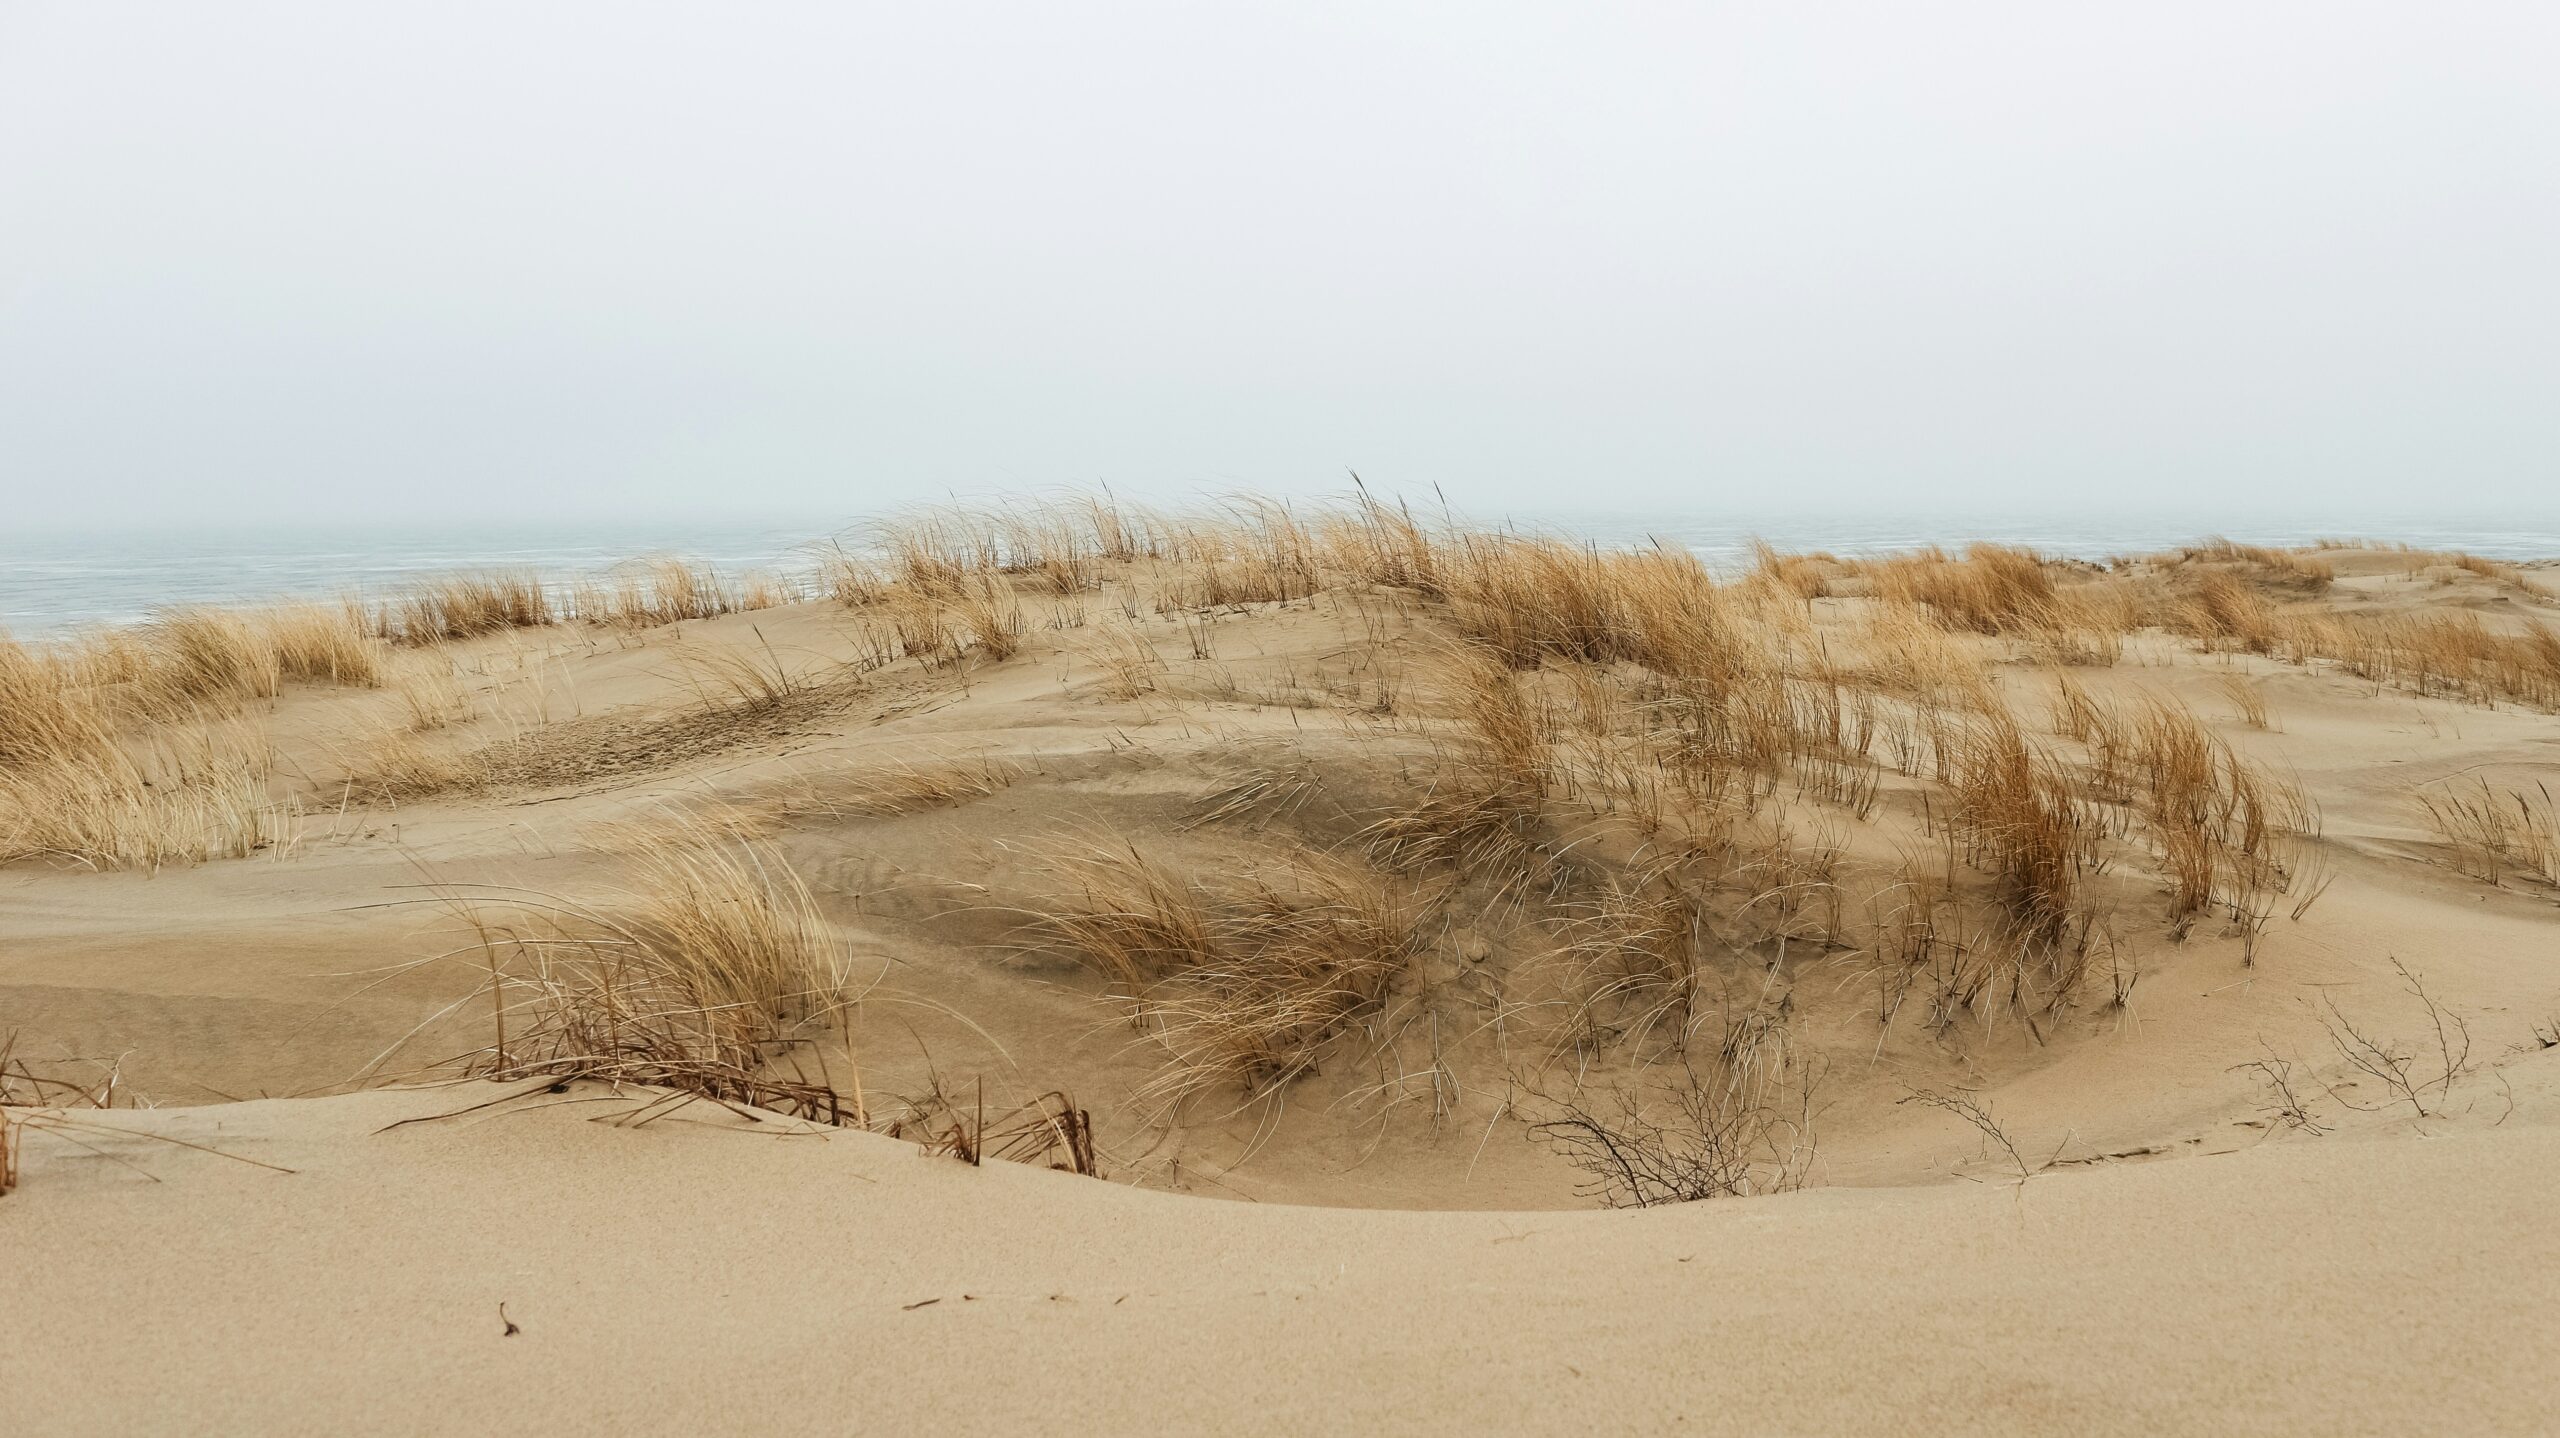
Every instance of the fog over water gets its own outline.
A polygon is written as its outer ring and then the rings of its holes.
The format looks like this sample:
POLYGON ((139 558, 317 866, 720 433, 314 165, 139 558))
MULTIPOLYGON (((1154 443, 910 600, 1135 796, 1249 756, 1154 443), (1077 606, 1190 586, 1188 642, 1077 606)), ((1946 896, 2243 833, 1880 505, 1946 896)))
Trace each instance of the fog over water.
MULTIPOLYGON (((710 535, 936 497, 1100 482, 1157 501, 1235 488, 1321 495, 1352 469, 1391 492, 1460 494, 1477 513, 1752 514, 1789 538, 1976 531, 2006 514, 2130 516, 2157 534, 2286 522, 2312 532, 2544 510, 2560 487, 2560 7, 2528 3, 1792 4, 684 4, 591 0, 129 6, 0 2, 0 524, 55 533, 173 524, 334 526, 362 536, 328 577, 363 577, 420 525, 534 553, 651 528, 710 535)), ((138 540, 109 565, 168 558, 138 540)))

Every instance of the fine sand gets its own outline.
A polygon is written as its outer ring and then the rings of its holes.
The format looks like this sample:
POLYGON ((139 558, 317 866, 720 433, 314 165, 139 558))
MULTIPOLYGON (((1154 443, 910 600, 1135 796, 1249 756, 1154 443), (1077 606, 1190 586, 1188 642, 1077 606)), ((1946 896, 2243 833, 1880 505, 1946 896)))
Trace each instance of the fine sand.
MULTIPOLYGON (((953 539, 986 517, 938 518, 819 595, 750 588, 674 603, 669 570, 566 621, 364 640, 373 683, 309 676, 112 711, 128 748, 210 733, 255 748, 259 838, 195 862, 49 841, 0 866, 0 1003, 21 1172, 0 1213, 15 1284, 0 1317, 0 1389, 25 1432, 862 1431, 894 1425, 1160 1431, 2537 1432, 2559 1411, 2560 857, 2533 849, 2560 759, 2560 667, 2535 669, 2554 573, 2363 548, 2294 556, 2207 549, 2118 567, 1768 563, 1644 649, 1547 625, 1576 580, 1486 577, 1527 557, 1450 538, 1422 578, 1371 529, 1273 542, 1267 513, 1211 542, 1049 538, 1047 567, 953 539), (673 902, 650 856, 678 812, 771 878, 846 982, 753 1050, 846 1103, 844 1128, 527 1066, 529 1011, 494 1045, 491 972, 521 986, 556 925, 673 902), (1667 1126, 1702 1093, 1729 1154, 1712 1199, 1622 1212, 1558 1119, 1667 1126), (1087 1112, 1101 1178, 951 1154, 955 1137, 1066 1109, 1087 1112), (2186 799, 2130 736, 2158 698, 2209 757, 2186 799), (2203 902, 2180 901, 2176 807, 2240 792, 2189 836, 2219 865, 2203 902), (1223 926, 1212 939, 1127 938, 1189 906, 1223 926), (2068 828, 2069 877, 2039 863, 2042 820, 2068 828), (1747 690, 1771 705, 1693 716, 1747 690), (2478 790, 2487 830, 2449 807, 2478 790)), ((1680 574, 1630 569, 1598 623, 1656 628, 1680 574)), ((101 695, 176 692, 100 647, 79 673, 101 695)))
POLYGON ((1817 1191, 1628 1213, 1423 1213, 1207 1203, 1002 1164, 972 1170, 878 1136, 675 1121, 633 1131, 590 1122, 611 1102, 378 1131, 482 1097, 454 1089, 167 1111, 115 1118, 298 1170, 289 1177, 124 1140, 101 1145, 163 1181, 48 1155, 6 1203, 11 1252, 24 1255, 8 1305, 13 1425, 34 1432, 847 1432, 889 1430, 1593 1432, 2529 1433, 2547 1431, 2560 1329, 2553 1316, 2560 1103, 2487 1134, 2264 1146, 2241 1154, 2050 1175, 2026 1184, 1817 1191))

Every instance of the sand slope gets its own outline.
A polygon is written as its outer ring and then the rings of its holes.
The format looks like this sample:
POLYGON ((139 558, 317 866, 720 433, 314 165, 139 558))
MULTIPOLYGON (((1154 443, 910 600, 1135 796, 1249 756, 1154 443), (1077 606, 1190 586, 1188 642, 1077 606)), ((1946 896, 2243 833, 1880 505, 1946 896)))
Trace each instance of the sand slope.
MULTIPOLYGON (((1430 897, 1385 986, 1284 1086, 1248 1103, 1232 1082, 1172 1105, 1148 1096, 1175 1049, 1042 915, 1076 899, 1068 858, 1099 845, 1230 880, 1324 855, 1389 864, 1366 836, 1461 772, 1468 711, 1445 612, 1415 595, 1356 585, 1282 603, 1164 603, 1194 576, 1139 567, 1092 591, 1031 598, 1007 654, 865 667, 879 608, 810 602, 641 628, 565 624, 398 653, 385 689, 298 684, 231 715, 270 743, 290 836, 248 858, 120 872, 39 854, 0 866, 0 1036, 24 1063, 145 1102, 28 1135, 23 1186, 0 1202, 0 1395, 5 1432, 1151 1431, 2543 1433, 2559 1414, 2560 890, 2549 872, 2484 874, 2412 798, 2470 783, 2523 805, 2560 768, 2560 699, 2461 701, 2144 628, 2068 682, 2131 715, 2160 697, 2193 710, 2199 733, 2299 788, 2317 816, 2254 945, 2236 907, 2173 919, 2160 857, 2118 841, 2087 871, 2092 967, 2051 997, 1961 987, 1965 936, 1898 969, 1887 879, 1958 875, 1943 781, 1869 734, 1870 805, 1798 768, 1767 803, 1794 827, 1735 839, 1749 875, 1827 848, 1837 876, 1759 888, 1837 905, 1791 948, 1754 923, 1709 937, 1706 992, 1788 1028, 1825 1075, 1808 1191, 1612 1213, 1535 1121, 1543 1084, 1598 1094, 1666 1073, 1665 1050, 1624 1034, 1565 941, 1594 930, 1594 895, 1660 840, 1601 783, 1636 676, 1581 662, 1522 671, 1570 722, 1536 823, 1589 870, 1527 905, 1497 872, 1439 860, 1397 880, 1430 897), (807 883, 816 924, 859 961, 860 1009, 822 1041, 884 1129, 939 1086, 999 1109, 1054 1089, 1091 1112, 1106 1183, 1004 1163, 977 1170, 887 1137, 693 1108, 640 1125, 630 1095, 405 1082, 492 1043, 485 963, 439 892, 632 905, 632 826, 678 803, 718 810, 807 883), (789 668, 798 687, 767 701, 722 696, 721 662, 789 668), (2418 1086, 2398 1095, 2341 1045, 2350 1024, 2418 1086), (2316 1114, 2288 1116, 2249 1064, 2277 1065, 2316 1114), (1939 1105, 1955 1093, 1996 1114, 1999 1143, 1939 1105)), ((2401 621, 2479 612, 2523 633, 2556 602, 2517 579, 2348 550, 2326 591, 2258 574, 2265 602, 2401 621)), ((2028 640, 1948 630, 1949 666, 2055 744, 2063 679, 2028 640)), ((1737 609, 1798 649, 1883 665, 1892 617, 1855 589, 1737 609)))
POLYGON ((17 1432, 1000 1431, 1037 1423, 1083 1432, 1489 1431, 2327 1433, 2546 1431, 2560 1388, 2560 1227, 2548 1221, 2560 1140, 2538 1101, 2493 1133, 2271 1143, 2237 1155, 2048 1175, 2027 1184, 1832 1191, 1621 1213, 1420 1213, 1211 1204, 1006 1164, 973 1169, 870 1134, 747 1126, 704 1108, 633 1131, 596 1121, 630 1106, 591 1092, 381 1133, 394 1120, 466 1108, 497 1090, 475 1087, 112 1115, 111 1124, 178 1135, 298 1170, 289 1177, 130 1138, 102 1142, 161 1182, 39 1136, 25 1187, 0 1210, 14 1275, 0 1330, 17 1432))
MULTIPOLYGON (((1088 632, 1035 630, 1017 657, 958 675, 890 670, 778 735, 751 723, 707 754, 682 743, 700 718, 677 656, 766 646, 813 670, 844 652, 840 609, 809 604, 600 639, 576 632, 475 641, 455 651, 483 668, 480 721, 426 736, 431 743, 547 753, 556 779, 346 806, 340 776, 366 758, 356 735, 399 704, 388 692, 295 689, 263 716, 302 787, 303 833, 289 853, 142 874, 27 861, 0 868, 0 1022, 35 1060, 121 1061, 130 1089, 165 1104, 323 1092, 345 1087, 483 976, 474 963, 400 969, 455 946, 456 924, 420 887, 425 880, 610 895, 624 882, 610 827, 676 797, 775 813, 775 839, 881 982, 856 1039, 874 1093, 913 1093, 927 1069, 1011 1100, 1062 1087, 1094 1111, 1115 1178, 1215 1196, 1370 1206, 1540 1209, 1576 1205, 1577 1173, 1521 1136, 1502 1104, 1521 1053, 1489 1052, 1487 992, 1438 936, 1383 1064, 1358 1054, 1297 1085, 1283 1114, 1198 1103, 1173 1126, 1128 1097, 1159 1061, 1095 975, 1023 941, 1021 899, 1042 886, 1039 849, 1093 838, 1239 869, 1310 848, 1341 848, 1370 814, 1409 801, 1432 777, 1418 721, 1305 705, 1317 677, 1369 651, 1372 624, 1390 653, 1432 631, 1418 614, 1385 620, 1330 593, 1309 606, 1220 617, 1212 662, 1190 662, 1179 622, 1149 617, 1137 629, 1173 662, 1160 690, 1132 700, 1108 693, 1088 632), (958 756, 989 756, 1022 769, 1000 792, 888 815, 845 804, 866 780, 958 756), (1457 1099, 1434 1121, 1423 998, 1474 1047, 1449 1059, 1457 1099), (1233 822, 1200 822, 1235 786, 1305 775, 1307 796, 1233 822), (589 772, 605 728, 671 744, 611 773, 589 772), (539 715, 512 685, 529 665, 553 675, 539 715)), ((2551 715, 2417 698, 2352 679, 2142 636, 2120 667, 2079 671, 2094 692, 2180 696, 2249 757, 2301 780, 2326 817, 2324 848, 2340 878, 2302 919, 2279 918, 2254 969, 2217 923, 2165 941, 2150 879, 2116 875, 2126 965, 2140 976, 2128 1011, 2087 1003, 2037 1040, 2007 1021, 1931 1038, 1907 1023, 1878 1041, 1870 996, 1854 977, 1821 971, 1801 985, 1803 1012, 1835 1051, 1816 1183, 1899 1184, 1982 1170, 1980 1137, 1958 1120, 1897 1105, 1912 1086, 1984 1092, 2023 1149, 2081 1160, 2145 1149, 2213 1152, 2256 1140, 2262 1105, 2232 1065, 2268 1051, 2319 1062, 2328 1042, 2306 1005, 2332 997, 2394 1042, 2424 1031, 2390 963, 2406 962, 2473 1024, 2487 1064, 2560 1014, 2559 926, 2548 886, 2478 884, 2451 871, 2410 808, 2413 787, 2454 774, 2528 785, 2548 775, 2560 743, 2551 715), (2272 733, 2229 722, 2220 680, 2248 674, 2278 716, 2272 733)), ((375 1074, 405 1074, 488 1039, 477 1009, 401 1047, 375 1074)), ((1879 855, 1914 841, 1920 796, 1910 792, 1852 830, 1879 855)), ((2043 711, 2046 676, 2011 665, 2001 675, 2023 713, 2043 711)), ((2404 607, 2450 603, 2439 590, 2404 585, 2388 597, 2404 607)), ((1823 623, 1851 625, 1857 611, 1824 600, 1823 623)), ((1422 690, 1429 665, 1409 658, 1409 687, 1422 690)))

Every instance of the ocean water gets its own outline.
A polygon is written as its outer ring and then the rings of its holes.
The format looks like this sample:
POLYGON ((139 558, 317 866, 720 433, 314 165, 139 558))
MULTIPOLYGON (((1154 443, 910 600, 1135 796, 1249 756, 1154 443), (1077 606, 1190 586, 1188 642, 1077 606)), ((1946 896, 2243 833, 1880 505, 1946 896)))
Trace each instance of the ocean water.
POLYGON ((732 573, 748 569, 806 572, 815 568, 811 548, 828 540, 839 527, 826 521, 760 518, 730 523, 676 522, 656 525, 490 524, 444 530, 414 526, 295 528, 100 531, 0 534, 0 631, 29 638, 88 625, 132 623, 166 607, 390 592, 424 577, 463 571, 528 569, 554 581, 607 572, 619 564, 653 553, 676 553, 732 573))
MULTIPOLYGON (((668 551, 733 572, 756 567, 792 575, 814 569, 813 549, 840 534, 857 543, 851 518, 761 516, 722 522, 489 524, 443 529, 410 526, 160 530, 0 533, 0 631, 29 638, 90 625, 132 623, 168 606, 391 591, 422 577, 465 570, 522 568, 557 580, 604 572, 637 556, 668 551)), ((2323 538, 2365 537, 2515 560, 2560 559, 2560 514, 2476 519, 2362 517, 2329 524, 2178 514, 2131 518, 1946 511, 1880 515, 1781 511, 1751 515, 1546 509, 1513 512, 1497 522, 1536 532, 1570 535, 1613 547, 1654 543, 1689 547, 1719 569, 1749 563, 1753 541, 1853 556, 1987 539, 2083 560, 2166 549, 2211 535, 2276 546, 2308 544, 2323 538)))

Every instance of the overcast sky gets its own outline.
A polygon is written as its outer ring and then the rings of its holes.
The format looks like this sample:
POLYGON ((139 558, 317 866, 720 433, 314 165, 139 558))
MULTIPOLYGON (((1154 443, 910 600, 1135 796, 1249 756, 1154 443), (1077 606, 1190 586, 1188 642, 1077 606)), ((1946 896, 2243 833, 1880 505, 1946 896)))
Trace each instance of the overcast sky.
POLYGON ((2560 504, 2560 5, 2436 3, 1543 5, 939 4, 0 4, 0 523, 541 514, 851 513, 906 498, 1108 481, 1125 494, 1241 487, 1330 493, 1352 468, 1390 490, 1443 486, 1473 509, 2174 508, 2195 514, 2560 504))

